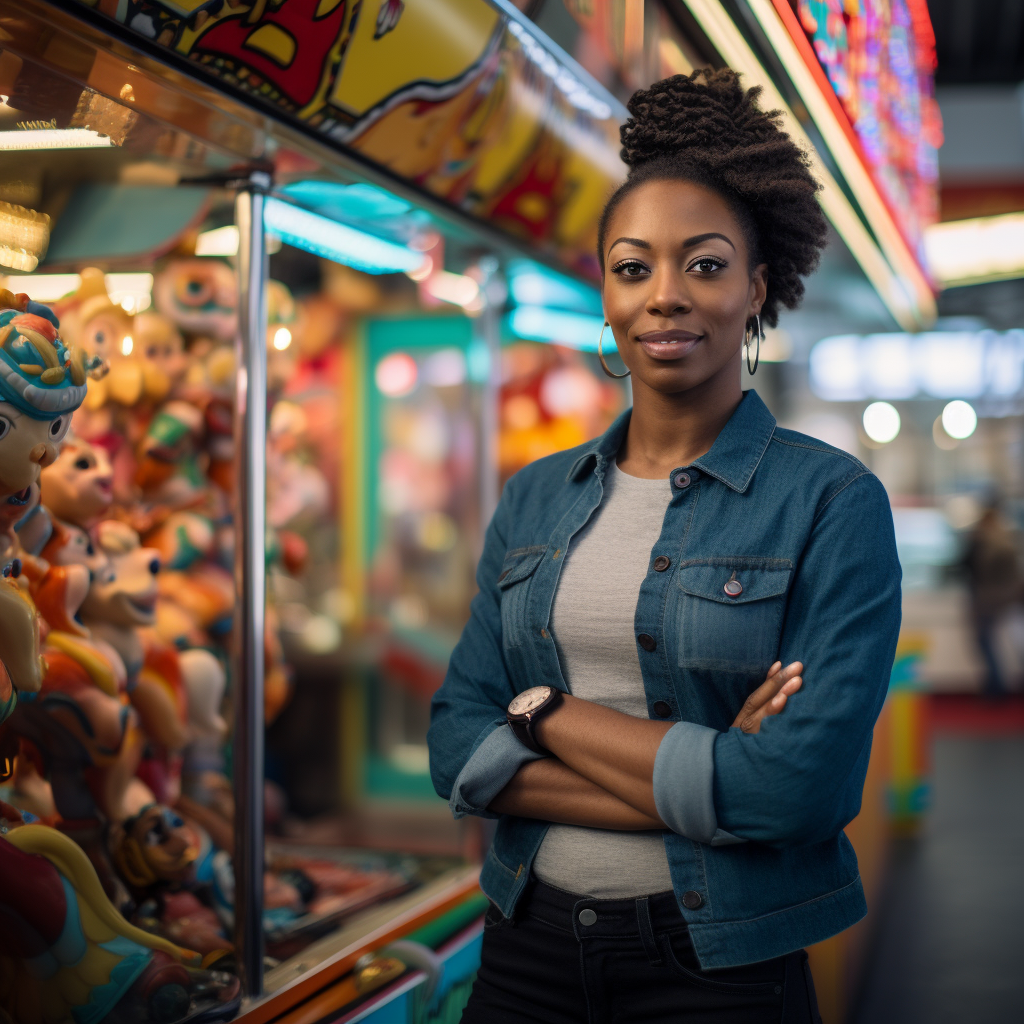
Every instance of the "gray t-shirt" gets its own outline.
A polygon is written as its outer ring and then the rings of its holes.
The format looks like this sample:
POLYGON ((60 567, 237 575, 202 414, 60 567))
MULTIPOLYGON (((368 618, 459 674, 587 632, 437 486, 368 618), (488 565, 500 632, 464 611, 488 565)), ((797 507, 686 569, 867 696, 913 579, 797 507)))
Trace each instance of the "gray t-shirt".
MULTIPOLYGON (((553 606, 551 626, 564 676, 571 694, 643 719, 649 718, 634 629, 634 619, 640 588, 649 570, 651 550, 657 541, 672 493, 667 478, 650 480, 629 476, 613 464, 605 476, 603 501, 585 527, 573 539, 563 564, 553 606)), ((672 889, 662 831, 628 832, 551 824, 532 866, 535 876, 548 885, 593 898, 632 898, 672 889)))

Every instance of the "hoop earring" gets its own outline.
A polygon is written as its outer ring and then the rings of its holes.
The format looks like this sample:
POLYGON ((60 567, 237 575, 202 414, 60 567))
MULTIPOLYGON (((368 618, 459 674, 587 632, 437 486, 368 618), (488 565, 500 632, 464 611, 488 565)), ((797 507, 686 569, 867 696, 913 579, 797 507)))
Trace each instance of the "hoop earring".
POLYGON ((602 368, 606 375, 612 378, 619 379, 630 376, 631 372, 628 370, 624 373, 615 373, 611 371, 604 358, 602 348, 603 336, 605 329, 609 326, 607 320, 602 327, 599 337, 598 347, 597 351, 602 368))
POLYGON ((750 322, 748 321, 745 333, 744 341, 745 357, 747 369, 750 376, 754 375, 759 365, 760 343, 763 336, 761 326, 761 320, 758 313, 754 318, 756 321, 756 337, 757 341, 755 357, 753 367, 751 367, 749 355, 751 337, 750 322))

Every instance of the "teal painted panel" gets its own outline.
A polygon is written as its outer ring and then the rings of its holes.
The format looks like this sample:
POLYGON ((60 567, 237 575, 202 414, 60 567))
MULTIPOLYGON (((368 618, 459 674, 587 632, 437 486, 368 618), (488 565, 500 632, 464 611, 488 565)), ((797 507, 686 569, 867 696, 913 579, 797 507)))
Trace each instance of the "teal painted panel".
POLYGON ((40 269, 56 264, 84 261, 97 261, 164 253, 173 246, 182 232, 203 215, 209 194, 207 188, 187 187, 168 188, 99 184, 83 184, 76 189, 53 229, 45 261, 40 269))

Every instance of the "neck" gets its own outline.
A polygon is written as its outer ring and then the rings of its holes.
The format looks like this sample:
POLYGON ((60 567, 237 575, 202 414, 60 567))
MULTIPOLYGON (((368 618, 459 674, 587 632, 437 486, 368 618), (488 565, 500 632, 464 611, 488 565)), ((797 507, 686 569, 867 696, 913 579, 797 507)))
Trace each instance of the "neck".
POLYGON ((638 477, 657 478, 666 476, 676 467, 689 465, 709 450, 742 399, 739 366, 731 359, 725 368, 707 381, 684 392, 666 394, 655 390, 637 379, 633 383, 633 409, 625 441, 618 460, 619 466, 626 472, 638 477))

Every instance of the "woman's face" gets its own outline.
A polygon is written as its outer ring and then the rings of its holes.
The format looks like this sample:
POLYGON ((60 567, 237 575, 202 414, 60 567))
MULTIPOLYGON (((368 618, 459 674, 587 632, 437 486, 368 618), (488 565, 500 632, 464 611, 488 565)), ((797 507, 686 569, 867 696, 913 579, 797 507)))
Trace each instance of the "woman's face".
POLYGON ((645 183, 626 196, 609 220, 604 256, 603 306, 621 356, 632 375, 635 390, 638 383, 665 394, 683 393, 725 374, 740 380, 738 362, 747 321, 761 310, 766 291, 765 265, 752 267, 740 222, 719 194, 688 182, 670 180, 645 183))

